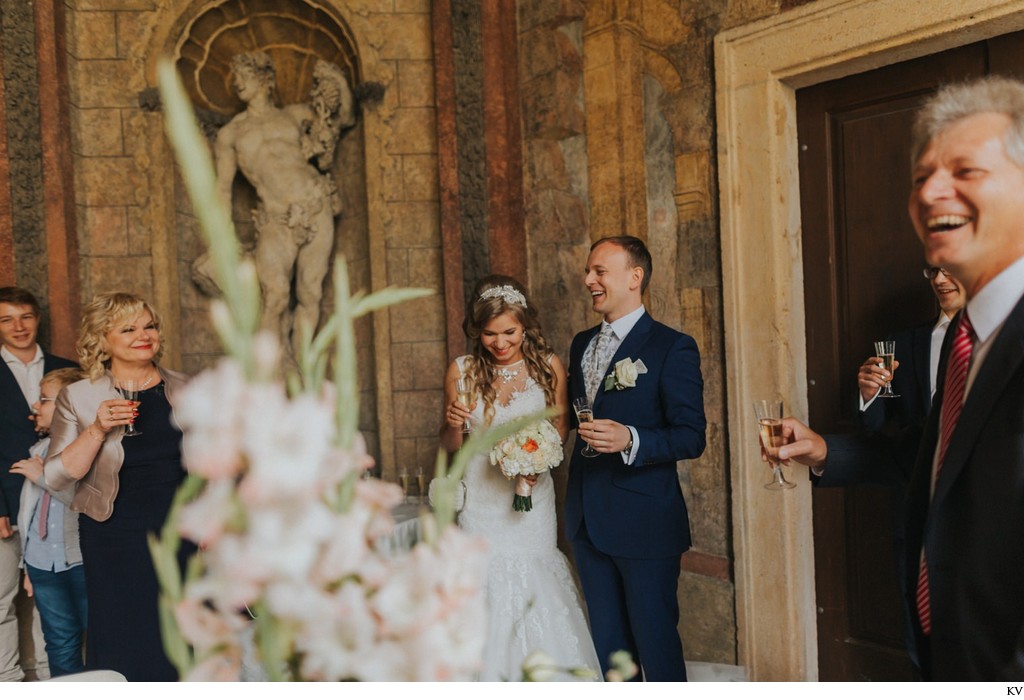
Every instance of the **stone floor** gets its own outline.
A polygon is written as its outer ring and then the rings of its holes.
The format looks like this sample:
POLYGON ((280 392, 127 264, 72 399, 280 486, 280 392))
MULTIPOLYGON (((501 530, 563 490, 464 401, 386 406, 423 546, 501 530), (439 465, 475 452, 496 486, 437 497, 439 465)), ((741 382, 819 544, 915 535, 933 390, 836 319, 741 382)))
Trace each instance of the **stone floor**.
POLYGON ((749 680, 745 667, 716 663, 688 661, 686 663, 688 681, 694 682, 736 682, 749 680))

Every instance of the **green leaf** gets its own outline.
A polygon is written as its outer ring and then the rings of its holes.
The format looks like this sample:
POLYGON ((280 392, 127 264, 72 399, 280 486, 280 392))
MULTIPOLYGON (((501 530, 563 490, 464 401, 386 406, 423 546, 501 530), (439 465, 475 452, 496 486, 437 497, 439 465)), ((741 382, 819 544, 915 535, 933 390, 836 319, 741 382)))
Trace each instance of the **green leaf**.
POLYGON ((391 305, 436 294, 435 290, 427 288, 404 288, 388 287, 361 298, 353 301, 351 316, 355 318, 391 305))

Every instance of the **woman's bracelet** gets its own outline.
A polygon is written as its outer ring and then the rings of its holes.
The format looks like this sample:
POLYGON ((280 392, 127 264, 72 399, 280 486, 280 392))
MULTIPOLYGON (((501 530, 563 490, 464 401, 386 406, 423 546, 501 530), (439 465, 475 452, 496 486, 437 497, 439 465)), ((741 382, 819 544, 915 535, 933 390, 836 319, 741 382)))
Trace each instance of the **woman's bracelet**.
POLYGON ((105 435, 101 433, 98 437, 92 430, 92 425, 84 431, 88 434, 95 440, 101 444, 105 442, 105 435))

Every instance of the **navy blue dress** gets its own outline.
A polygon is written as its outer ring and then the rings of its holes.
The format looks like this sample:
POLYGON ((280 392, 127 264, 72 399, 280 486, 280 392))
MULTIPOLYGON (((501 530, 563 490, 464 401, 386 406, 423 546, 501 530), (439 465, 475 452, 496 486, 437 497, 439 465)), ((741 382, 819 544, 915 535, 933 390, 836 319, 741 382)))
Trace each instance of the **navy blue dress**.
MULTIPOLYGON (((83 514, 80 518, 80 534, 89 608, 86 666, 88 670, 115 670, 125 675, 129 681, 176 681, 178 673, 164 654, 159 625, 158 602, 159 587, 147 543, 147 534, 160 531, 167 516, 175 492, 185 476, 181 460, 181 433, 170 421, 171 410, 162 383, 141 392, 136 427, 143 435, 123 439, 124 462, 119 473, 119 489, 110 519, 100 523, 83 514)), ((183 546, 178 559, 183 560, 195 549, 183 546)))

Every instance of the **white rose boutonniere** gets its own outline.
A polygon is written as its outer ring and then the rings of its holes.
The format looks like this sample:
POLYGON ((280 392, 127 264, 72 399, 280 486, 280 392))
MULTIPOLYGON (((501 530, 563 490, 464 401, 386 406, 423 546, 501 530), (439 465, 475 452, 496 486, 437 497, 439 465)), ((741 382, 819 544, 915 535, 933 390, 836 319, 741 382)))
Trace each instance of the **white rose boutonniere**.
POLYGON ((605 392, 614 389, 619 390, 634 387, 639 375, 645 374, 648 371, 642 360, 633 361, 628 357, 616 363, 611 373, 606 377, 604 385, 605 392))

